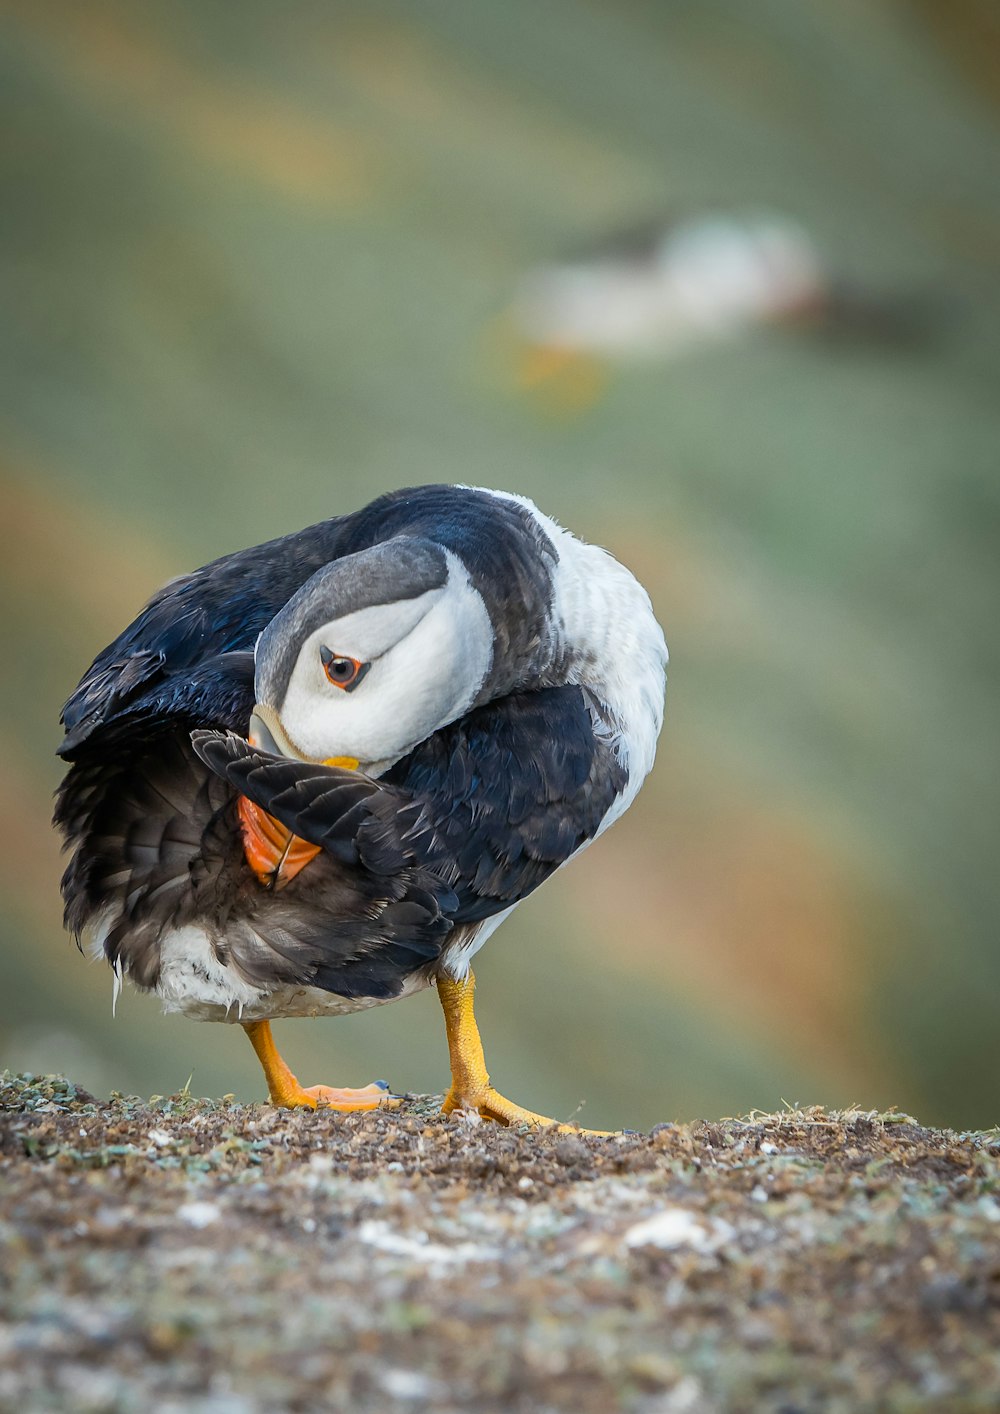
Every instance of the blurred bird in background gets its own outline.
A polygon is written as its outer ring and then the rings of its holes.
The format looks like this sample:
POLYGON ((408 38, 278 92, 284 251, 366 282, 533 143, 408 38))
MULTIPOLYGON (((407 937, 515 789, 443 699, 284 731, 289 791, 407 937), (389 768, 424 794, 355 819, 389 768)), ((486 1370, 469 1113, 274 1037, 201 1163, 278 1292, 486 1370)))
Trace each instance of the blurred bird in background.
POLYGON ((762 326, 829 336, 907 343, 926 327, 916 297, 888 296, 849 279, 822 255, 819 245, 801 225, 775 212, 718 213, 701 214, 635 227, 568 258, 541 265, 524 274, 508 316, 521 344, 517 381, 522 390, 552 387, 551 398, 570 407, 585 407, 600 393, 607 365, 626 360, 674 360, 712 344, 739 340, 762 326))

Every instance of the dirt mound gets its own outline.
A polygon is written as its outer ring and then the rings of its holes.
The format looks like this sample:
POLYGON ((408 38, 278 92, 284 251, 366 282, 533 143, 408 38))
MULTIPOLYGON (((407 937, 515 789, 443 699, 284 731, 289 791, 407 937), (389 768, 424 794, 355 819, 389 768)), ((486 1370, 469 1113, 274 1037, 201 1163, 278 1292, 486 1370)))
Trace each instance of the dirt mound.
POLYGON ((996 1409, 1000 1392, 1000 1135, 931 1131, 900 1115, 810 1110, 676 1126, 612 1137, 517 1132, 439 1115, 434 1098, 409 1099, 401 1111, 345 1116, 177 1097, 99 1101, 60 1079, 5 1076, 0 1092, 0 1228, 6 1253, 0 1313, 0 1405, 38 1410, 179 1410, 231 1414, 262 1410, 606 1411, 676 1414, 737 1410, 996 1409))

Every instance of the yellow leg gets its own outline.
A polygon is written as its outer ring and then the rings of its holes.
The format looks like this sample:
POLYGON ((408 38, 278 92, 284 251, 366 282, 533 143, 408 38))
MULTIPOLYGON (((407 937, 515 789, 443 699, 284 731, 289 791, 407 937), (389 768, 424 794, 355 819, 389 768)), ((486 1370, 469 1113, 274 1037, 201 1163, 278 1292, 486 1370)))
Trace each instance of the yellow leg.
POLYGON ((445 977, 438 977, 437 988, 444 1014, 450 1057, 452 1082, 442 1105, 446 1114, 460 1109, 477 1111, 479 1115, 505 1125, 527 1125, 579 1132, 576 1126, 558 1124, 555 1120, 520 1107, 505 1098, 492 1087, 486 1067, 482 1044, 474 1013, 474 974, 470 971, 464 981, 457 982, 445 977))
POLYGON ((302 1087, 276 1048, 268 1020, 244 1024, 244 1029, 261 1063, 268 1085, 270 1100, 276 1106, 288 1108, 306 1107, 313 1108, 330 1108, 338 1111, 349 1112, 396 1106, 400 1102, 383 1083, 375 1082, 362 1089, 340 1089, 319 1085, 307 1088, 302 1087))
POLYGON ((599 401, 605 391, 607 376, 604 365, 594 357, 572 349, 551 345, 527 344, 519 354, 515 377, 519 390, 539 396, 551 411, 570 414, 588 410, 599 401))

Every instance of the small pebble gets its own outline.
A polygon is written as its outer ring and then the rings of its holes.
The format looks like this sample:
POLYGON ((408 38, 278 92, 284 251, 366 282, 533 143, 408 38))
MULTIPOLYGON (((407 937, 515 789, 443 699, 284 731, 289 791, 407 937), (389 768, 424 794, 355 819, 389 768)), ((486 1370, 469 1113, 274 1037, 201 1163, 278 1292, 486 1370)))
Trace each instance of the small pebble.
POLYGON ((177 1211, 177 1215, 180 1220, 197 1229, 203 1229, 217 1222, 221 1216, 221 1210, 213 1203, 202 1201, 193 1201, 182 1205, 177 1211))

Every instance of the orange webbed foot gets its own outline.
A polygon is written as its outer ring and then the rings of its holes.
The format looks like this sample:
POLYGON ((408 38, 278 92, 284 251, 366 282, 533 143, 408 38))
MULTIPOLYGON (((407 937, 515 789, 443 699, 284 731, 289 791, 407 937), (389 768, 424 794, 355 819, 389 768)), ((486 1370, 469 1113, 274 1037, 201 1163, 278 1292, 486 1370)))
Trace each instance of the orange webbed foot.
POLYGON ((526 1109, 509 1100, 488 1084, 460 1094, 453 1086, 446 1095, 442 1108, 444 1114, 467 1112, 477 1113, 479 1117, 504 1126, 513 1127, 525 1126, 538 1129, 550 1129, 560 1133, 606 1136, 611 1135, 614 1131, 590 1130, 571 1123, 562 1122, 526 1109))
POLYGON ((280 1108, 326 1108, 341 1112, 365 1111, 399 1106, 401 1099, 392 1093, 386 1081, 380 1079, 360 1089, 338 1088, 321 1085, 303 1087, 279 1054, 272 1038, 269 1021, 244 1023, 244 1029, 253 1046, 265 1073, 271 1103, 280 1108))
POLYGON ((471 971, 460 982, 445 976, 437 978, 438 995, 444 1012, 451 1064, 452 1082, 442 1105, 444 1114, 466 1112, 508 1127, 525 1126, 536 1129, 549 1129, 559 1133, 607 1134, 607 1131, 585 1130, 576 1125, 563 1123, 524 1108, 507 1099, 492 1086, 486 1067, 481 1040, 475 1018, 473 1000, 475 980, 471 971))
POLYGON ((374 1110, 380 1108, 397 1108, 402 1102, 401 1097, 394 1095, 385 1081, 376 1081, 363 1088, 341 1088, 318 1085, 307 1087, 298 1087, 298 1093, 273 1102, 285 1107, 305 1107, 333 1110, 346 1113, 374 1110))

